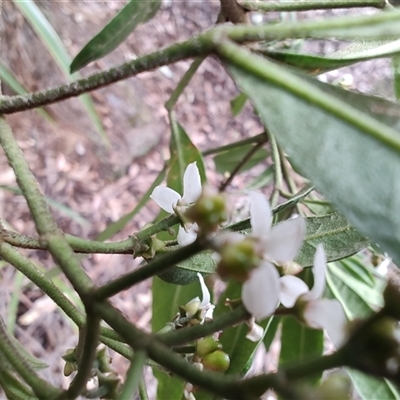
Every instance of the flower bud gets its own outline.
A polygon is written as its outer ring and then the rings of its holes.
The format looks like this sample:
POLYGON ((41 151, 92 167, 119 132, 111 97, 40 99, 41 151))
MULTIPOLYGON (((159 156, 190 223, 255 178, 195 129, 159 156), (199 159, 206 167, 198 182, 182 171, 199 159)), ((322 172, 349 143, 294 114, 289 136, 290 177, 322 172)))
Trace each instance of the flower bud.
POLYGON ((228 355, 229 354, 227 354, 221 350, 217 350, 203 357, 202 363, 206 369, 212 370, 215 371, 222 371, 220 372, 226 371, 229 367, 230 363, 230 359, 228 355))
POLYGON ((223 195, 216 192, 209 188, 204 188, 202 194, 193 206, 186 211, 186 217, 192 221, 197 223, 200 229, 205 232, 211 232, 216 230, 219 224, 226 220, 228 212, 227 211, 226 201, 223 195))
POLYGON ((259 262, 259 258, 256 253, 254 242, 250 238, 246 238, 243 240, 233 244, 228 244, 223 247, 220 254, 221 258, 217 268, 217 272, 222 279, 232 278, 240 282, 243 282, 249 279, 251 270, 257 266, 259 262))
POLYGON ((335 400, 339 399, 344 400, 351 400, 351 381, 349 377, 341 373, 334 373, 326 378, 326 380, 322 382, 321 386, 316 390, 318 394, 318 398, 325 400, 335 400))
POLYGON ((204 357, 204 356, 222 348, 222 346, 217 340, 210 336, 205 338, 204 338, 197 341, 196 346, 196 354, 200 357, 204 357))

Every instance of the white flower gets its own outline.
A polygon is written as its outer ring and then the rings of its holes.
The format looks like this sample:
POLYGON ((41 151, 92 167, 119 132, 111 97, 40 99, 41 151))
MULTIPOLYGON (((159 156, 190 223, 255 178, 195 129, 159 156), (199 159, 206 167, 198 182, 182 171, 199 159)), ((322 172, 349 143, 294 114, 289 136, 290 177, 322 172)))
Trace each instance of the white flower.
MULTIPOLYGON (((187 166, 183 178, 183 196, 182 196, 174 190, 165 186, 158 186, 155 188, 150 196, 162 209, 171 214, 175 213, 179 206, 185 206, 197 201, 200 196, 202 191, 200 174, 195 161, 187 166)), ((181 246, 187 245, 195 241, 197 236, 197 224, 193 224, 185 228, 180 226, 177 238, 178 242, 181 246)))
POLYGON ((194 315, 199 311, 200 311, 201 324, 206 320, 213 320, 213 311, 215 306, 210 303, 211 297, 210 293, 204 281, 203 277, 200 273, 196 273, 199 279, 202 293, 202 301, 198 296, 188 302, 184 307, 186 311, 186 316, 190 317, 194 315))
POLYGON ((284 276, 279 279, 280 291, 279 298, 282 304, 286 307, 293 307, 298 300, 305 303, 305 308, 303 309, 302 318, 307 325, 312 328, 325 330, 336 348, 340 347, 344 343, 347 320, 343 308, 338 300, 324 299, 321 298, 325 289, 326 277, 326 256, 322 245, 320 244, 317 248, 314 259, 314 265, 313 269, 314 277, 314 285, 310 291, 308 287, 301 279, 293 276, 284 276))
POLYGON ((251 272, 250 279, 243 284, 242 291, 242 300, 245 307, 256 319, 262 319, 272 314, 278 305, 280 292, 279 287, 279 275, 277 270, 272 263, 274 262, 282 264, 293 260, 299 251, 305 235, 305 220, 300 216, 283 222, 271 228, 272 220, 272 213, 268 202, 264 196, 260 193, 252 192, 250 195, 251 204, 250 208, 252 232, 252 236, 257 240, 258 251, 262 254, 263 260, 260 265, 251 272))

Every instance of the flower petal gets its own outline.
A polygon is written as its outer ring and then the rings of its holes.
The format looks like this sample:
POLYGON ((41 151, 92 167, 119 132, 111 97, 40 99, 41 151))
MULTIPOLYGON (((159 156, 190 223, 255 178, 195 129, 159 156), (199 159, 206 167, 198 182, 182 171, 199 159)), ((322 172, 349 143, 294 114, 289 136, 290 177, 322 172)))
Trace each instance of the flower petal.
POLYGON ((180 246, 184 246, 188 245, 192 243, 196 240, 197 236, 197 232, 198 228, 197 224, 192 224, 190 228, 186 231, 181 225, 179 228, 177 238, 178 243, 180 246))
POLYGON ((304 218, 299 216, 293 219, 287 220, 273 227, 264 245, 264 254, 270 259, 282 263, 294 260, 301 246, 305 236, 306 226, 304 218))
POLYGON ((242 287, 242 301, 246 309, 257 319, 262 319, 272 314, 276 309, 279 299, 279 275, 276 269, 272 264, 263 261, 260 266, 254 269, 251 273, 250 279, 245 282, 242 287))
POLYGON ((200 308, 203 308, 209 304, 210 304, 211 297, 208 288, 205 283, 203 276, 199 273, 197 273, 199 280, 202 292, 202 300, 200 306, 200 308))
POLYGON ((158 205, 160 207, 168 213, 173 214, 174 212, 173 208, 182 197, 177 192, 170 188, 165 186, 157 186, 149 197, 154 200, 158 205))
POLYGON ((309 291, 307 284, 303 281, 295 276, 288 275, 280 278, 279 280, 280 290, 279 299, 283 306, 289 308, 293 307, 299 297, 309 291))
POLYGON ((318 244, 316 252, 314 258, 314 265, 313 269, 314 277, 314 282, 313 287, 310 291, 305 297, 308 300, 314 300, 322 297, 326 284, 326 256, 322 244, 318 244))
POLYGON ((347 320, 342 306, 338 300, 324 299, 320 299, 318 300, 309 302, 305 309, 303 317, 308 325, 313 328, 320 329, 324 329, 334 345, 337 348, 344 344, 346 336, 346 330, 347 320))
POLYGON ((258 342, 263 338, 264 334, 264 330, 262 327, 255 323, 255 319, 251 318, 247 323, 247 324, 249 328, 247 335, 246 333, 246 338, 251 341, 254 342, 258 342))
POLYGON ((197 201, 201 194, 202 189, 201 184, 201 180, 199 171, 197 167, 197 162, 192 162, 194 163, 189 164, 186 169, 184 174, 183 181, 183 190, 182 203, 187 204, 193 203, 193 202, 197 201))
POLYGON ((250 218, 252 230, 252 235, 255 237, 266 236, 270 231, 271 226, 272 222, 272 214, 269 203, 264 195, 258 192, 249 192, 250 202, 250 218))

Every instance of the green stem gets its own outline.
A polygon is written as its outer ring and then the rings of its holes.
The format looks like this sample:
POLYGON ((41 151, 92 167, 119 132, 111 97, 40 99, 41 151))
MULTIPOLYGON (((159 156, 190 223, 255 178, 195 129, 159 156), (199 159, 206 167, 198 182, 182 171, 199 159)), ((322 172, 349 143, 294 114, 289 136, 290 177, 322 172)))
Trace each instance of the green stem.
POLYGON ((190 257, 203 250, 204 250, 204 245, 197 240, 190 245, 177 249, 176 251, 168 253, 160 257, 155 258, 147 265, 137 270, 122 276, 98 288, 95 293, 95 298, 99 300, 110 297, 138 283, 170 268, 180 262, 190 257))
POLYGON ((281 166, 281 160, 279 152, 278 145, 275 138, 272 134, 269 134, 270 137, 271 153, 272 160, 274 164, 274 189, 270 201, 271 206, 273 207, 277 204, 279 197, 279 193, 283 188, 283 178, 281 166))
POLYGON ((239 0, 239 3, 245 8, 252 11, 277 12, 305 11, 312 10, 320 10, 344 8, 363 8, 367 7, 384 8, 386 4, 384 0, 324 0, 314 1, 310 0, 306 1, 295 1, 273 2, 268 2, 243 0, 239 0))
POLYGON ((1 317, 0 319, 0 351, 6 358, 8 362, 12 365, 15 370, 32 389, 36 396, 37 396, 41 399, 49 399, 53 398, 61 393, 60 389, 53 386, 39 376, 25 359, 23 354, 18 349, 10 338, 6 327, 1 317))
POLYGON ((145 364, 147 355, 144 350, 139 350, 135 352, 133 357, 129 368, 126 377, 125 382, 119 395, 116 400, 134 399, 139 385, 143 378, 143 368, 145 364))
POLYGON ((226 151, 234 149, 239 148, 248 144, 259 143, 267 143, 268 141, 268 137, 266 133, 267 132, 263 132, 250 138, 245 139, 237 142, 226 145, 212 149, 208 150, 202 152, 202 155, 205 156, 216 154, 226 151))
POLYGON ((6 154, 8 160, 15 173, 20 188, 27 202, 33 218, 37 230, 42 239, 47 240, 47 248, 53 256, 84 302, 85 302, 85 296, 89 294, 93 288, 93 284, 88 276, 82 268, 73 251, 66 241, 62 233, 56 224, 49 209, 46 201, 39 189, 37 182, 26 161, 10 128, 4 119, 0 119, 0 142, 6 154))
MULTIPOLYGON (((140 251, 141 245, 153 235, 166 230, 180 221, 176 215, 170 215, 157 223, 141 231, 122 241, 107 243, 89 240, 66 234, 65 239, 75 252, 89 254, 97 253, 108 254, 134 254, 136 249, 140 251)), ((2 239, 6 242, 17 247, 31 249, 40 249, 45 250, 47 247, 47 241, 20 234, 6 230, 2 230, 2 239)))
MULTIPOLYGON (((100 318, 91 311, 87 309, 87 320, 85 326, 81 331, 84 335, 83 342, 84 340, 82 354, 79 354, 79 359, 78 372, 67 391, 66 396, 69 399, 74 399, 80 395, 85 390, 87 382, 90 378, 93 367, 93 363, 95 359, 100 331, 100 318)), ((64 397, 59 397, 60 400, 64 397)))
POLYGON ((205 60, 206 56, 202 56, 196 58, 192 63, 189 68, 185 73, 174 90, 169 99, 165 104, 165 107, 170 113, 184 90, 189 83, 200 66, 204 60, 205 60))
POLYGON ((231 311, 223 314, 211 321, 203 324, 172 331, 158 335, 159 341, 168 346, 175 346, 184 344, 196 340, 244 321, 250 318, 251 316, 243 306, 240 306, 231 311))
POLYGON ((323 90, 293 74, 280 66, 273 63, 264 58, 255 55, 246 49, 232 42, 224 42, 218 46, 219 55, 225 60, 248 72, 255 77, 275 85, 301 99, 316 106, 366 134, 384 143, 389 147, 400 152, 400 140, 398 132, 368 115, 344 103, 332 95, 326 94, 323 90))
POLYGON ((140 400, 149 400, 148 393, 147 395, 147 390, 145 384, 146 383, 142 380, 139 384, 139 394, 140 400))
POLYGON ((243 167, 253 156, 264 144, 263 142, 259 142, 252 147, 243 158, 235 167, 226 180, 220 185, 219 190, 221 192, 223 192, 232 181, 234 178, 240 171, 243 167))
POLYGON ((293 196, 293 194, 298 192, 298 188, 296 184, 291 175, 291 171, 289 169, 290 164, 285 155, 282 149, 283 148, 278 147, 281 161, 281 166, 283 178, 291 192, 290 195, 293 196))
POLYGON ((15 96, 7 98, 3 98, 0 103, 0 114, 8 114, 26 110, 50 104, 86 93, 106 86, 119 81, 136 75, 142 72, 147 71, 185 59, 201 55, 210 53, 212 44, 209 40, 201 36, 197 36, 185 42, 179 43, 129 62, 123 64, 102 72, 93 74, 88 77, 54 88, 45 90, 22 96, 15 96))
POLYGON ((29 399, 36 400, 37 398, 29 387, 17 378, 0 362, 0 386, 6 395, 7 399, 29 399))

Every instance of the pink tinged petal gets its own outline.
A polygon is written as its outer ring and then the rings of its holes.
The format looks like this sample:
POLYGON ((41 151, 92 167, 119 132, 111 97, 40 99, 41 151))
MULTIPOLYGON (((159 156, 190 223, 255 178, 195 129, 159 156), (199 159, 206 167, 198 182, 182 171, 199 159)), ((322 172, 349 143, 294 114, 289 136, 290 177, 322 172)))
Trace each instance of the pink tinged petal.
POLYGON ((254 269, 251 274, 250 279, 245 282, 242 287, 242 301, 247 311, 257 319, 262 319, 272 314, 275 310, 278 304, 279 298, 279 275, 276 269, 273 265, 266 262, 263 262, 260 266, 254 269))
POLYGON ((200 174, 196 162, 192 162, 194 163, 189 164, 186 169, 184 174, 183 181, 183 191, 182 204, 189 204, 197 201, 201 194, 202 189, 201 185, 201 181, 200 174))
POLYGON ((260 193, 256 192, 250 192, 249 196, 250 198, 250 219, 252 230, 252 235, 255 237, 266 236, 270 231, 271 226, 272 222, 272 214, 269 203, 264 195, 260 193))
POLYGON ((171 214, 175 213, 173 207, 177 204, 181 197, 176 191, 165 186, 157 186, 153 191, 149 198, 153 199, 163 210, 171 214))
POLYGON ((300 279, 294 276, 287 275, 280 278, 279 280, 280 290, 279 299, 283 306, 287 308, 290 308, 294 306, 298 298, 309 291, 309 289, 306 283, 300 279))
POLYGON ((187 232, 182 226, 180 226, 178 232, 177 239, 178 243, 180 246, 184 246, 188 245, 192 243, 196 240, 197 236, 197 231, 196 227, 192 226, 187 232))
POLYGON ((211 299, 210 293, 205 283, 203 276, 199 273, 197 273, 199 280, 202 292, 202 300, 200 306, 200 308, 203 308, 209 304, 211 299))
POLYGON ((309 302, 305 309, 303 316, 308 326, 318 329, 324 329, 335 347, 338 348, 345 343, 346 335, 346 330, 347 320, 342 306, 338 300, 321 299, 309 302))
POLYGON ((282 263, 294 260, 301 246, 305 236, 306 226, 304 218, 300 217, 297 217, 293 219, 287 220, 273 227, 264 245, 264 254, 270 259, 282 263))
POLYGON ((315 300, 322 297, 326 284, 326 256, 322 244, 318 244, 316 252, 314 258, 314 265, 313 269, 314 277, 314 283, 313 287, 310 291, 304 298, 306 300, 315 300))

